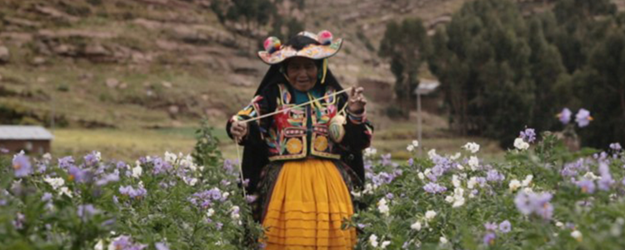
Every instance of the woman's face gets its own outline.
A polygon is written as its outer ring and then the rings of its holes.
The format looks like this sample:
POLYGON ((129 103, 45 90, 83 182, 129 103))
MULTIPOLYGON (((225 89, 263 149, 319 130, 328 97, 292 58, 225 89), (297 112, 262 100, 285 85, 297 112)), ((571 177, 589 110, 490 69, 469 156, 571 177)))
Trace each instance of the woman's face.
POLYGON ((311 89, 315 86, 317 79, 317 67, 315 63, 312 59, 301 57, 295 57, 288 60, 287 64, 286 73, 290 83, 297 90, 305 92, 311 89))

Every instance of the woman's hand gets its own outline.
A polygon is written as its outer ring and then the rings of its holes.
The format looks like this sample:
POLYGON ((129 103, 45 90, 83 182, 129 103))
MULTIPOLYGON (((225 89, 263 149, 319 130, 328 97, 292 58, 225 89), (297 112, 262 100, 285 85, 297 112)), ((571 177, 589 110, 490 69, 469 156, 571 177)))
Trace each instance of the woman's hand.
POLYGON ((240 143, 245 136, 247 135, 248 131, 248 127, 247 123, 239 121, 234 121, 231 126, 230 131, 237 143, 240 143))
POLYGON ((366 104, 367 102, 363 94, 364 88, 360 87, 355 87, 350 91, 348 105, 348 109, 350 112, 359 113, 363 112, 366 104))

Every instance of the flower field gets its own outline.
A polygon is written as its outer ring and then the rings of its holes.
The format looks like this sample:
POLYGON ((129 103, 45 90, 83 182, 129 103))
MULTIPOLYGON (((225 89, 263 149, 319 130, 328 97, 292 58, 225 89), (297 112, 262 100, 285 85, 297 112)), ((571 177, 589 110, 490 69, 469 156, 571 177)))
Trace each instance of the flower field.
MULTIPOLYGON (((532 128, 522 131, 502 162, 485 162, 480 157, 480 145, 472 142, 458 146, 458 153, 451 155, 440 155, 433 149, 424 157, 416 157, 417 140, 406 148, 416 156, 405 162, 395 162, 390 154, 379 154, 372 147, 365 151, 366 184, 363 189, 352 192, 357 211, 351 221, 345 221, 345 227, 357 227, 359 234, 358 249, 619 249, 624 246, 623 227, 625 223, 625 155, 619 143, 612 143, 607 151, 588 149, 572 152, 553 134, 545 132, 538 136, 532 128)), ((81 158, 44 156, 36 159, 20 154, 15 155, 1 154, 0 201, 0 245, 7 249, 249 249, 260 247, 262 228, 251 219, 248 203, 253 197, 243 195, 239 182, 237 161, 223 160, 209 128, 198 130, 198 142, 192 155, 166 153, 162 156, 145 156, 135 162, 122 162, 105 159, 96 151, 81 158)))

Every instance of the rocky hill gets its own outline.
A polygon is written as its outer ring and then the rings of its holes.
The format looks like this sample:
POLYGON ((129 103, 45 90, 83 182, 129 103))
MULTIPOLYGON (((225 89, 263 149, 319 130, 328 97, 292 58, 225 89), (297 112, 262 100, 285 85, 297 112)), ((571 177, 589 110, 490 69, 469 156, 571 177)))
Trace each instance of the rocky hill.
MULTIPOLYGON (((210 0, 3 0, 0 3, 0 118, 3 123, 34 123, 60 126, 134 128, 170 127, 195 125, 200 118, 207 117, 218 124, 248 100, 267 67, 254 56, 255 45, 268 34, 262 29, 253 34, 241 34, 236 25, 224 28, 210 8, 210 0)), ((331 67, 344 85, 364 85, 371 91, 373 111, 377 111, 392 98, 392 94, 379 94, 377 90, 389 90, 393 80, 386 63, 377 56, 376 49, 382 37, 386 23, 408 17, 421 17, 432 32, 437 25, 450 21, 452 13, 459 9, 466 0, 360 0, 307 0, 302 11, 285 13, 303 20, 308 30, 315 32, 325 28, 346 39, 343 51, 330 61, 331 67)), ((282 0, 278 9, 289 9, 290 0, 282 0)), ((533 3, 542 1, 519 1, 533 3)))

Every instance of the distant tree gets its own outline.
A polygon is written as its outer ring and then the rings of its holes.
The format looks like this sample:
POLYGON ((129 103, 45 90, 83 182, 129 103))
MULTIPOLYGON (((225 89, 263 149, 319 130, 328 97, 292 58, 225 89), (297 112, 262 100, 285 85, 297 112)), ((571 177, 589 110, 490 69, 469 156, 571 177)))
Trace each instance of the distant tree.
POLYGON ((604 148, 610 143, 618 141, 625 146, 625 27, 625 23, 617 21, 611 23, 610 27, 612 27, 604 40, 594 46, 590 53, 588 66, 578 74, 577 81, 578 79, 576 95, 584 107, 592 112, 596 122, 593 122, 588 128, 581 131, 582 138, 585 140, 584 144, 595 147, 604 148))
POLYGON ((422 63, 425 59, 430 47, 425 27, 420 19, 407 19, 399 23, 391 22, 387 25, 385 33, 380 45, 379 54, 382 58, 389 58, 391 70, 395 77, 395 91, 397 98, 398 104, 405 113, 406 118, 413 103, 414 97, 413 93, 419 82, 418 77, 418 70, 422 63))
POLYGON ((481 135, 498 139, 502 146, 510 146, 520 130, 531 122, 532 113, 534 109, 535 87, 530 61, 532 57, 532 50, 528 41, 529 33, 524 20, 513 2, 505 0, 479 0, 471 2, 467 2, 460 11, 453 16, 451 23, 433 37, 434 50, 428 60, 431 71, 438 77, 450 108, 452 126, 463 134, 481 135))

